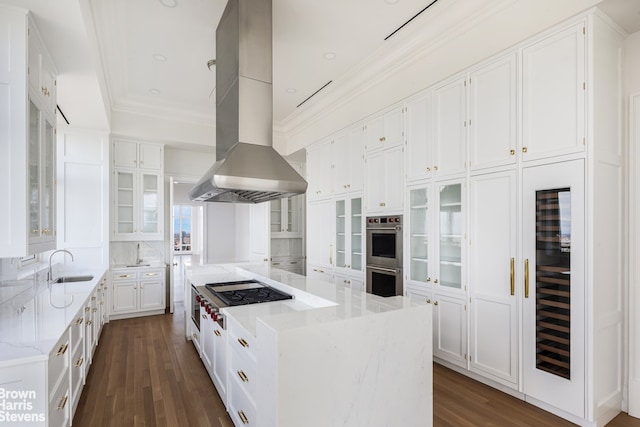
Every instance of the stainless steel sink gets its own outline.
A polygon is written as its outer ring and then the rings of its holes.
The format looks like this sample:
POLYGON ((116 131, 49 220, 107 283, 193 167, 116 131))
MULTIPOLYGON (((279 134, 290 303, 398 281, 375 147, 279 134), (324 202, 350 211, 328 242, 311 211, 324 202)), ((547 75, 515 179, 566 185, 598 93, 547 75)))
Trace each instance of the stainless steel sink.
POLYGON ((79 282, 83 282, 90 281, 95 277, 90 275, 85 275, 87 276, 62 276, 53 281, 53 283, 62 283, 79 282))
POLYGON ((151 265, 149 264, 133 264, 131 265, 126 265, 127 268, 140 267, 148 267, 151 265))

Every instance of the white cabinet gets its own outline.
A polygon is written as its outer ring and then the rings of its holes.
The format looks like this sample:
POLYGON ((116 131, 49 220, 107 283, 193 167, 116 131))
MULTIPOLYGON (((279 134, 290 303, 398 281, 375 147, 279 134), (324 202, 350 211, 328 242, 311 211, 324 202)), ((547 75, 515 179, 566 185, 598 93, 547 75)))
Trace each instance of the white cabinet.
POLYGON ((459 298, 435 292, 433 297, 434 335, 434 341, 433 356, 439 358, 461 367, 466 368, 467 364, 467 309, 464 298, 459 298))
POLYGON ((522 52, 522 148, 524 161, 584 150, 586 133, 585 124, 586 115, 585 104, 586 95, 585 56, 586 39, 585 22, 580 22, 564 30, 553 33, 524 47, 522 52))
POLYGON ((432 224, 434 223, 433 214, 432 183, 424 183, 409 188, 408 195, 408 206, 405 215, 405 228, 408 239, 404 257, 405 281, 406 285, 414 285, 418 289, 432 285, 432 275, 435 279, 435 267, 432 263, 435 244, 432 240, 433 236, 432 224))
POLYGON ((434 159, 433 172, 441 176, 458 174, 466 172, 466 140, 467 114, 466 77, 462 75, 448 80, 436 87, 433 92, 434 152, 434 159))
POLYGON ((331 140, 326 140, 307 149, 307 179, 309 186, 306 193, 309 200, 321 199, 331 196, 331 175, 332 159, 331 155, 332 151, 331 140))
POLYGON ((0 87, 4 88, 0 93, 0 150, 3 154, 0 160, 0 196, 11 209, 4 209, 0 214, 0 257, 17 257, 54 249, 56 244, 55 215, 56 192, 55 187, 55 107, 56 103, 55 70, 37 30, 25 10, 3 7, 0 14, 0 51, 5 53, 0 68, 0 87))
POLYGON ((470 301, 470 347, 469 354, 470 370, 513 388, 518 386, 518 319, 516 285, 518 219, 516 214, 517 206, 517 182, 515 170, 481 175, 471 177, 469 185, 469 250, 468 273, 470 301))
POLYGON ((407 181, 414 181, 424 179, 431 177, 434 165, 433 150, 432 91, 429 91, 409 101, 405 105, 406 169, 407 181))
POLYGON ((114 220, 113 239, 120 240, 163 240, 163 188, 162 175, 156 172, 150 172, 132 169, 119 169, 114 169, 114 220))
POLYGON ((119 139, 114 139, 113 146, 113 159, 114 167, 135 168, 163 171, 163 145, 144 143, 119 139))
MULTIPOLYGON (((335 223, 332 219, 334 216, 334 204, 332 200, 328 200, 317 202, 309 203, 307 207, 307 222, 309 225, 307 231, 307 264, 326 269, 331 269, 334 263, 333 254, 333 240, 335 232, 335 223)), ((308 267, 306 271, 311 272, 312 268, 308 267)))
POLYGON ((249 244, 250 260, 258 262, 268 262, 270 255, 270 226, 269 222, 270 214, 269 210, 270 208, 270 203, 249 204, 249 244))
POLYGON ((385 150, 376 152, 367 156, 365 165, 366 187, 365 185, 366 214, 401 212, 403 207, 404 171, 403 147, 399 146, 385 150))
POLYGON ((287 256, 285 257, 271 257, 271 265, 272 267, 302 275, 304 272, 304 257, 287 256))
POLYGON ((465 235, 466 226, 465 222, 466 210, 464 204, 466 200, 465 191, 465 184, 459 180, 437 182, 435 188, 435 200, 438 210, 434 223, 437 227, 434 234, 438 240, 434 242, 434 251, 431 259, 436 261, 433 272, 433 284, 440 288, 459 293, 466 291, 466 286, 463 282, 464 278, 465 244, 466 240, 465 235))
POLYGON ((332 182, 333 194, 337 195, 352 192, 357 192, 362 191, 364 184, 364 147, 365 133, 363 125, 359 124, 335 135, 332 139, 332 182))
POLYGON ((492 60, 469 72, 468 84, 469 90, 469 154, 470 170, 474 170, 501 165, 515 164, 516 156, 517 126, 516 122, 517 82, 517 53, 511 53, 507 56, 492 60))
POLYGON ((228 412, 235 424, 253 426, 258 425, 256 406, 256 393, 258 385, 258 377, 256 365, 256 348, 255 338, 229 316, 227 326, 228 339, 229 343, 227 353, 228 358, 227 385, 227 396, 228 412))
POLYGON ((306 273, 307 277, 329 282, 333 282, 333 272, 332 268, 328 267, 321 266, 315 265, 308 263, 307 265, 307 269, 306 273))
POLYGON ((304 223, 304 208, 305 200, 304 195, 299 195, 286 198, 273 200, 270 203, 270 226, 271 238, 298 238, 302 237, 302 231, 304 223))
POLYGON ((348 289, 351 289, 362 292, 365 292, 364 274, 357 275, 346 273, 336 273, 333 278, 334 282, 337 286, 341 286, 348 289))
POLYGON ((125 315, 154 314, 165 311, 165 268, 136 269, 126 268, 128 269, 116 269, 112 270, 112 299, 113 303, 112 310, 113 315, 124 315, 118 317, 129 317, 125 315))
POLYGON ((578 417, 584 417, 585 411, 586 327, 585 322, 586 293, 585 288, 585 192, 583 159, 523 169, 523 273, 524 277, 522 326, 523 334, 523 384, 525 394, 534 398, 551 404, 578 417))
POLYGON ((365 143, 367 152, 375 151, 381 149, 388 148, 400 145, 404 142, 403 131, 403 108, 397 106, 378 116, 368 119, 365 125, 366 141, 365 143))
POLYGON ((364 226, 362 204, 362 197, 352 197, 354 198, 341 199, 335 201, 335 229, 336 233, 335 242, 335 265, 336 269, 343 269, 347 271, 362 271, 364 264, 363 250, 364 246, 363 230, 364 226))

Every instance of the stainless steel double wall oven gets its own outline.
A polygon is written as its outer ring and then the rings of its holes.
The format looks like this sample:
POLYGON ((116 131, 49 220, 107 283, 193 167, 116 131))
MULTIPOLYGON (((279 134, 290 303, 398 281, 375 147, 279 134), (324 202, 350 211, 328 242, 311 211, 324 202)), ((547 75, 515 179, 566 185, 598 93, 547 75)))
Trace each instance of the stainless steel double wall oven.
POLYGON ((367 265, 366 292, 385 297, 390 296, 403 295, 403 283, 402 260, 403 245, 402 214, 393 216, 382 216, 368 217, 366 224, 366 261, 367 265))

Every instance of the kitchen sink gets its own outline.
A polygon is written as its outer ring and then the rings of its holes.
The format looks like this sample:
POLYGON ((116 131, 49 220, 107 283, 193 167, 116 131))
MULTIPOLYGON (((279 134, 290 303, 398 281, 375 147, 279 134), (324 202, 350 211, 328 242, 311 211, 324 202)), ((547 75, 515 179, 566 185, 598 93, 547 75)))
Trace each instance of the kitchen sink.
POLYGON ((85 275, 87 276, 62 276, 53 281, 53 283, 63 283, 78 282, 82 282, 91 281, 94 277, 90 275, 85 275))
POLYGON ((149 264, 133 264, 131 265, 126 265, 127 268, 140 267, 148 267, 151 265, 149 264))

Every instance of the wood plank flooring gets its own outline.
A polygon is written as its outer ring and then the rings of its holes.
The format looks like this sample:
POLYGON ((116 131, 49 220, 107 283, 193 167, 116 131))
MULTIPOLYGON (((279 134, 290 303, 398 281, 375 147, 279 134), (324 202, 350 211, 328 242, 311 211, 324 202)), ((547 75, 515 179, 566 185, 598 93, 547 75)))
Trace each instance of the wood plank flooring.
MULTIPOLYGON (((176 314, 113 321, 105 326, 72 425, 81 427, 168 426, 234 427, 192 344, 185 339, 183 308, 176 305, 176 314)), ((434 363, 434 427, 499 426, 569 426, 573 424, 526 403, 434 363)), ((640 427, 640 420, 621 413, 608 427, 640 427)))

